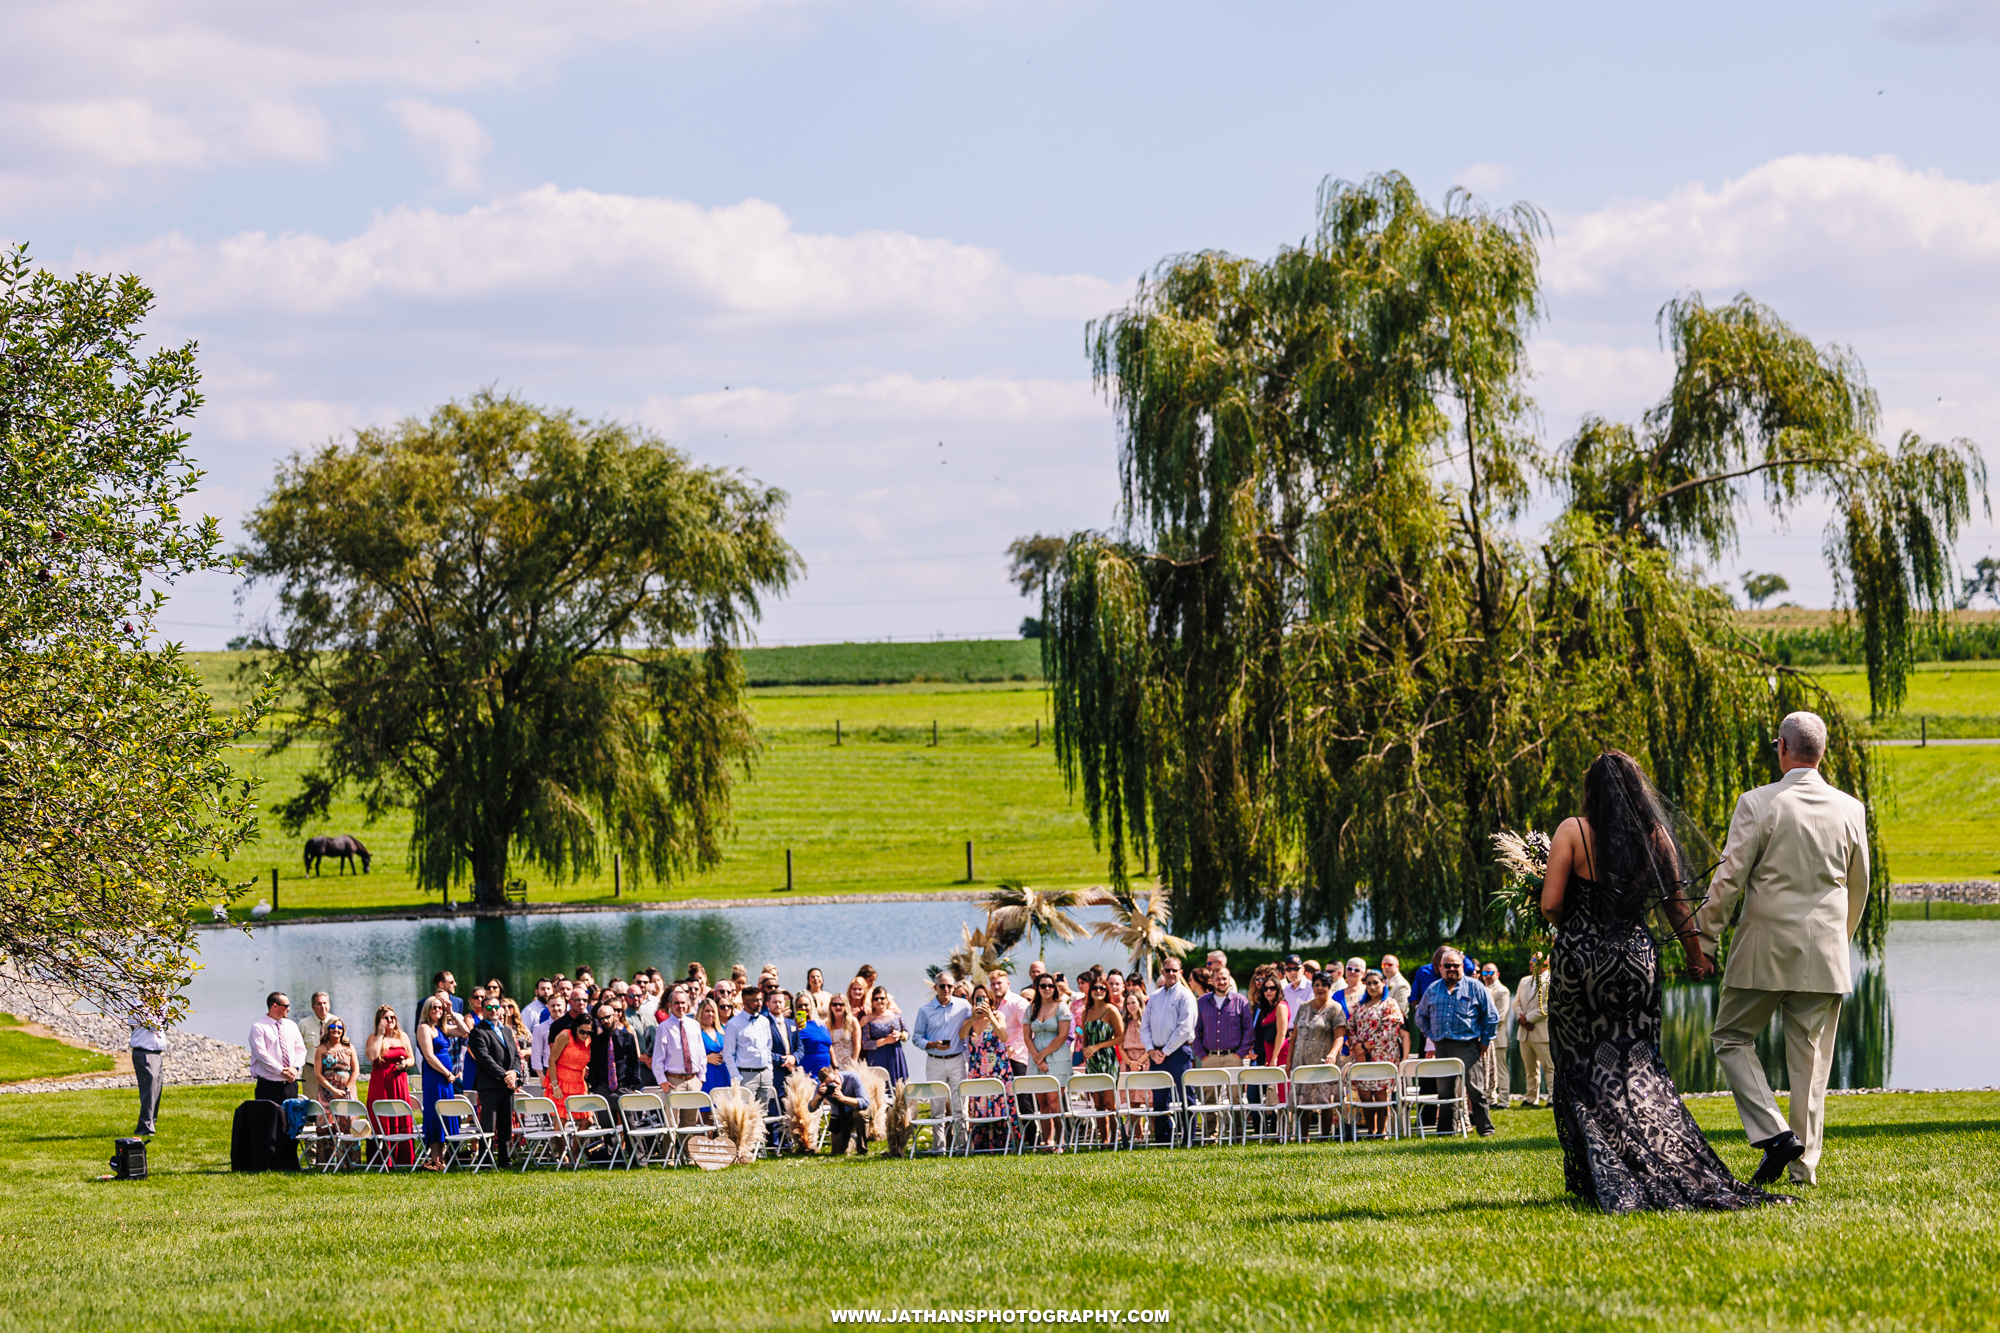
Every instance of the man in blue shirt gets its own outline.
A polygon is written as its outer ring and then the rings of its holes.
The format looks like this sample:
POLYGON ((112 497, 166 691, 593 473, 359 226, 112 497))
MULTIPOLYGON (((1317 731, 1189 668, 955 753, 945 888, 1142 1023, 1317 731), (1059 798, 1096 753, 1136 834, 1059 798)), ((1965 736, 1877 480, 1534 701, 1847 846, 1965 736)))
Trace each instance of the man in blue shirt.
MULTIPOLYGON (((1438 1058, 1459 1059, 1469 1073, 1464 1081, 1472 1122, 1480 1137, 1490 1137, 1495 1131, 1487 1110, 1485 1090, 1478 1074, 1481 1060, 1498 1031, 1498 1012, 1484 984, 1465 975, 1463 954, 1454 949, 1446 949, 1438 962, 1439 976, 1424 993, 1417 1007, 1418 1024, 1434 1043, 1438 1058)), ((1445 1108, 1440 1113, 1439 1132, 1450 1133, 1456 1127, 1453 1108, 1445 1108)), ((1456 1080, 1443 1080, 1450 1092, 1456 1080)))
MULTIPOLYGON (((969 1002, 954 996, 955 980, 948 972, 941 972, 934 980, 934 997, 919 1008, 911 1028, 911 1038, 926 1054, 926 1079, 946 1082, 950 1090, 950 1112, 955 1117, 960 1107, 959 1087, 964 1078, 966 1061, 960 1031, 973 1013, 969 1002)), ((934 1100, 930 1107, 933 1117, 944 1113, 934 1100)))

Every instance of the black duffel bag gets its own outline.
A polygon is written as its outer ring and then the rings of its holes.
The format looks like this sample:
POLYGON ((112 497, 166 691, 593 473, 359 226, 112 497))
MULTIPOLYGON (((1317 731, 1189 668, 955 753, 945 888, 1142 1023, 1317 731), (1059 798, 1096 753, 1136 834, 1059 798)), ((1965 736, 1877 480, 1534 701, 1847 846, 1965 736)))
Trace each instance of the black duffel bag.
POLYGON ((297 1143, 288 1135, 284 1107, 279 1103, 252 1099, 239 1105, 234 1115, 231 1150, 231 1169, 238 1172, 299 1171, 297 1143))

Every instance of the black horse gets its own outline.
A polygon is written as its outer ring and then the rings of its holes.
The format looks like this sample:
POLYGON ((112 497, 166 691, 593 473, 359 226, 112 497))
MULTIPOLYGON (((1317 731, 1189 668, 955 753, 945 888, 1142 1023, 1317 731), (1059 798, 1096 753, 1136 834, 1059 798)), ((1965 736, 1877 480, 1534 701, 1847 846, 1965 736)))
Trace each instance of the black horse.
POLYGON ((317 876, 322 858, 339 858, 342 874, 350 869, 355 858, 360 858, 362 873, 367 873, 372 859, 368 849, 356 838, 350 835, 312 837, 306 842, 304 850, 304 864, 306 869, 317 876))

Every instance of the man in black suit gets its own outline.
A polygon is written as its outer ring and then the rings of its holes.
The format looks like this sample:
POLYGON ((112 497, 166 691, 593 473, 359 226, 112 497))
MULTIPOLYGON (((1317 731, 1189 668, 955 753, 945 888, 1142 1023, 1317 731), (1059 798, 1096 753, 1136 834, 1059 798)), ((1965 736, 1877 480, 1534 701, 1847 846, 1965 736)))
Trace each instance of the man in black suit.
POLYGON ((518 1044, 510 1032, 501 1027, 502 1000, 489 996, 485 1002, 485 1012, 469 1037, 468 1054, 474 1066, 473 1087, 478 1095, 480 1121, 484 1131, 491 1135, 495 1164, 503 1170, 509 1165, 512 1128, 512 1101, 523 1080, 518 1044))

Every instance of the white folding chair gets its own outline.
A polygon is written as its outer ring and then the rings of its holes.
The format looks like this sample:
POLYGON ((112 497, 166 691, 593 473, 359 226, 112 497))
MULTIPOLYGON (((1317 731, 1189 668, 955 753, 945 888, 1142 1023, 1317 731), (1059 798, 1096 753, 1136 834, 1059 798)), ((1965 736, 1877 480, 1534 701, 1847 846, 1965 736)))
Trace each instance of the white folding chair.
POLYGON ((1285 1118, 1289 1077, 1285 1069, 1273 1066, 1250 1066, 1234 1070, 1237 1097, 1238 1141, 1246 1144, 1251 1141, 1285 1143, 1285 1118), (1256 1090, 1256 1101, 1251 1094, 1252 1088, 1256 1090))
POLYGON ((1069 1084, 1069 1143, 1074 1151, 1085 1147, 1083 1133, 1091 1125, 1101 1126, 1099 1146, 1115 1150, 1118 1139, 1118 1120, 1120 1112, 1115 1103, 1107 1110, 1096 1105, 1093 1098, 1098 1095, 1116 1095, 1117 1079, 1115 1075, 1102 1073, 1073 1074, 1069 1084))
POLYGON ((600 1123, 598 1116, 610 1117, 610 1104, 604 1096, 595 1094, 581 1094, 568 1097, 565 1106, 570 1123, 570 1133, 574 1149, 573 1169, 580 1169, 586 1160, 586 1150, 592 1142, 608 1141, 609 1155, 600 1163, 608 1167, 615 1166, 622 1156, 622 1129, 617 1123, 600 1123))
POLYGON ((715 1131, 712 1119, 714 1108, 709 1094, 704 1091, 677 1091, 669 1093, 667 1101, 669 1114, 667 1128, 670 1142, 668 1158, 669 1165, 678 1161, 693 1162, 686 1149, 687 1142, 695 1137, 712 1137, 715 1131), (688 1123, 682 1123, 684 1116, 697 1111, 701 1116, 688 1123))
POLYGON ((928 1128, 931 1132, 932 1152, 949 1154, 950 1136, 957 1119, 949 1083, 941 1081, 911 1081, 907 1086, 907 1103, 911 1111, 908 1156, 915 1156, 918 1130, 928 1128), (941 1101, 945 1108, 940 1115, 936 1108, 941 1101), (919 1102, 924 1114, 919 1114, 919 1102))
POLYGON ((1455 1058, 1430 1058, 1419 1060, 1411 1074, 1411 1080, 1431 1079, 1439 1081, 1440 1091, 1434 1094, 1415 1093, 1407 1096, 1404 1111, 1406 1133, 1412 1131, 1419 1138, 1452 1132, 1462 1138, 1469 1136, 1467 1090, 1465 1085, 1466 1071, 1463 1062, 1455 1058), (1423 1126, 1420 1117, 1412 1118, 1410 1107, 1435 1106, 1441 1123, 1448 1110, 1453 1112, 1454 1129, 1450 1132, 1423 1126), (1454 1093, 1449 1095, 1443 1090, 1448 1082, 1454 1093))
POLYGON ((1169 1094, 1163 1107, 1143 1100, 1132 1102, 1121 1109, 1121 1114, 1132 1118, 1136 1123, 1124 1139, 1128 1148, 1155 1147, 1177 1147, 1180 1143, 1183 1104, 1173 1076, 1169 1071, 1155 1070, 1128 1071, 1121 1076, 1119 1086, 1123 1092, 1149 1097, 1161 1092, 1169 1094), (1170 1132, 1164 1143, 1157 1141, 1151 1132, 1163 1118, 1170 1132))
POLYGON ((332 1129, 332 1151, 321 1165, 322 1172, 336 1172, 345 1165, 351 1155, 353 1164, 367 1169, 372 1137, 367 1108, 361 1101, 353 1099, 333 1099, 328 1106, 332 1129))
MULTIPOLYGON (((1065 1123, 1068 1117, 1067 1102, 1062 1083, 1052 1074, 1018 1075, 1014 1080, 1014 1092, 1017 1098, 1049 1096, 1057 1100, 1057 1109, 1053 1111, 1021 1110, 1016 1113, 1023 1130, 1014 1147, 1017 1155, 1024 1151, 1028 1126, 1046 1125, 1053 1138, 1052 1146, 1059 1150, 1063 1144, 1065 1123)), ((1039 1106, 1039 1101, 1025 1104, 1039 1106)))
POLYGON ((406 1168, 414 1172, 423 1156, 421 1126, 409 1103, 402 1099, 380 1099, 370 1105, 373 1122, 374 1155, 369 1164, 387 1174, 394 1167, 393 1156, 398 1144, 410 1144, 412 1157, 406 1168), (404 1131, 392 1132, 385 1128, 386 1122, 404 1120, 409 1127, 404 1131))
POLYGON ((1345 1070, 1341 1085, 1339 1107, 1343 1131, 1349 1138, 1397 1138, 1404 1111, 1401 1099, 1402 1069, 1395 1062, 1375 1061, 1351 1064, 1345 1070), (1355 1084, 1366 1081, 1383 1083, 1386 1100, 1365 1100, 1361 1098, 1355 1084), (1383 1128, 1376 1132, 1363 1131, 1360 1116, 1373 1112, 1384 1113, 1383 1128))
POLYGON ((1004 1154, 1010 1151, 1020 1130, 1013 1108, 1014 1098, 1006 1083, 997 1078, 970 1078, 962 1081, 959 1090, 960 1102, 953 1142, 960 1155, 968 1157, 976 1152, 995 1152, 1004 1154), (981 1127, 995 1125, 1005 1127, 999 1148, 980 1148, 976 1146, 975 1131, 981 1127), (999 1109, 997 1114, 981 1115, 972 1113, 975 1101, 991 1103, 999 1109))
POLYGON ((553 1149, 553 1164, 559 1166, 569 1144, 569 1135, 560 1110, 554 1101, 544 1096, 534 1095, 517 1098, 514 1104, 516 1135, 526 1148, 518 1169, 524 1172, 531 1164, 550 1162, 553 1149))
POLYGON ((1329 1117, 1337 1128, 1342 1123, 1340 1101, 1342 1074, 1337 1066, 1329 1064, 1314 1064, 1299 1067, 1292 1071, 1290 1099, 1285 1108, 1292 1138, 1300 1142, 1307 1142, 1305 1119, 1309 1114, 1318 1116, 1320 1133, 1326 1136, 1329 1117), (1325 1088, 1329 1095, 1328 1101, 1315 1103, 1304 1102, 1304 1090, 1308 1088, 1325 1088))
POLYGON ((674 1141, 667 1124, 665 1104, 656 1092, 635 1092, 622 1095, 619 1106, 619 1117, 622 1122, 626 1147, 625 1158, 627 1168, 653 1164, 669 1164, 674 1141))
POLYGON ((1181 1077, 1187 1129, 1185 1140, 1188 1146, 1196 1146, 1202 1141, 1201 1120, 1205 1115, 1213 1118, 1212 1142, 1233 1142, 1233 1122, 1236 1114, 1234 1070, 1226 1068, 1189 1069, 1181 1077))
POLYGON ((492 1148, 492 1136, 485 1132, 479 1121, 476 1107, 466 1098, 454 1096, 439 1099, 434 1110, 440 1119, 447 1168, 468 1164, 475 1175, 482 1165, 496 1168, 492 1148), (471 1155, 468 1163, 463 1150, 471 1144, 471 1155), (456 1120, 457 1129, 452 1128, 449 1120, 456 1120))

